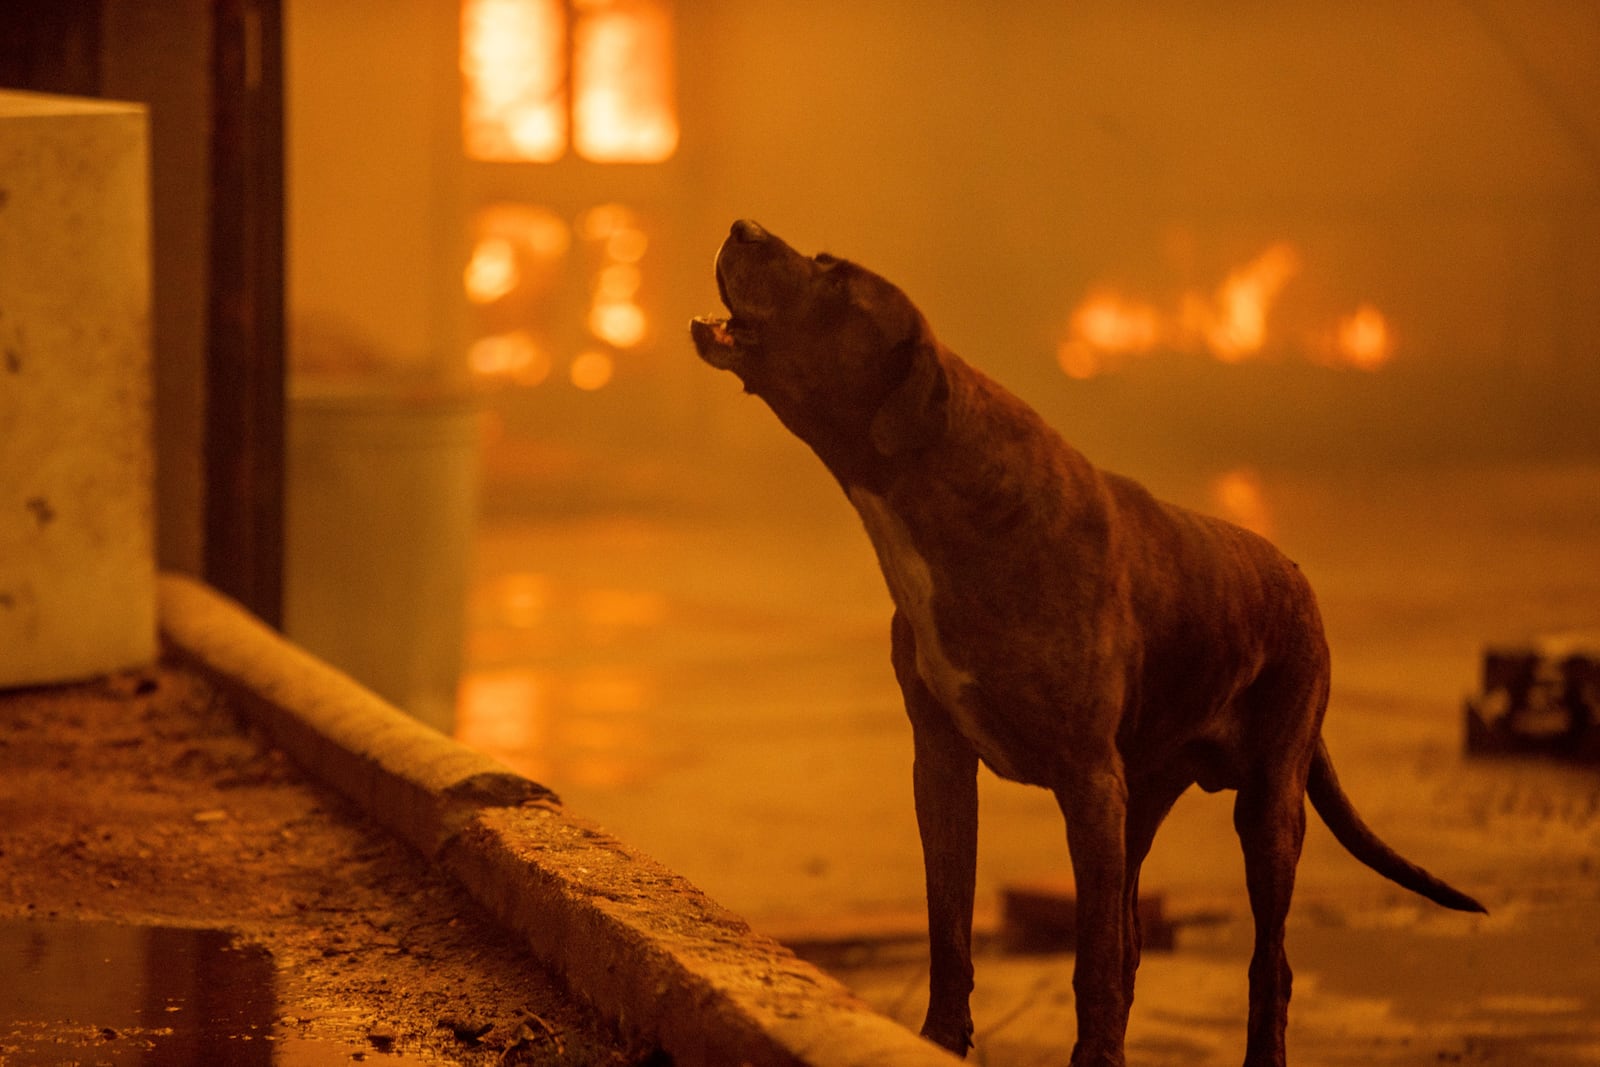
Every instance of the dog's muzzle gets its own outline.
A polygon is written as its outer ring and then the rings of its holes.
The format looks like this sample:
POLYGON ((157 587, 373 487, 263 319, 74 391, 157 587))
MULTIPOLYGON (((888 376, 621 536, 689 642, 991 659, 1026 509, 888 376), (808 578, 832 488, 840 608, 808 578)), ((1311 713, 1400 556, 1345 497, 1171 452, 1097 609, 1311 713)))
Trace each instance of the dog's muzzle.
POLYGON ((741 219, 733 223, 728 237, 719 248, 715 264, 715 275, 721 300, 730 314, 726 316, 710 315, 696 317, 690 324, 691 337, 701 358, 718 369, 735 370, 744 352, 753 345, 755 340, 752 328, 740 319, 728 282, 728 257, 742 247, 765 244, 772 238, 765 229, 751 220, 741 219))

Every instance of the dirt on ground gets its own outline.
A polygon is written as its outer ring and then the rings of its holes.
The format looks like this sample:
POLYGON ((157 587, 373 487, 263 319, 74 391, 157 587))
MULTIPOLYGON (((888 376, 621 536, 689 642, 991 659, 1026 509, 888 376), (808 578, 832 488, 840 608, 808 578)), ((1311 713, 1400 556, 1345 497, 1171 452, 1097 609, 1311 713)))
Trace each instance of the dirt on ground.
MULTIPOLYGON (((0 693, 0 919, 44 924, 74 920, 229 930, 241 944, 261 946, 273 961, 275 1003, 271 1040, 340 1049, 340 1058, 471 1064, 532 1063, 631 1064, 659 1058, 652 1050, 627 1047, 491 922, 461 890, 327 789, 308 781, 283 755, 249 732, 201 674, 170 659, 154 667, 84 684, 0 693)), ((104 1044, 118 1036, 110 1030, 95 1037, 104 1044)))

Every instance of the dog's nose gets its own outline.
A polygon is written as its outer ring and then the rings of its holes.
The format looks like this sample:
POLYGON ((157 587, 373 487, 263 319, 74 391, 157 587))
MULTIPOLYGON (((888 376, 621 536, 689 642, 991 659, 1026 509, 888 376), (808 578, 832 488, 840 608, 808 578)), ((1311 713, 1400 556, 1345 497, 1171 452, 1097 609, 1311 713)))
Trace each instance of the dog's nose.
POLYGON ((737 241, 749 243, 758 243, 768 240, 769 234, 759 224, 747 219, 741 219, 734 222, 731 229, 731 236, 737 241))

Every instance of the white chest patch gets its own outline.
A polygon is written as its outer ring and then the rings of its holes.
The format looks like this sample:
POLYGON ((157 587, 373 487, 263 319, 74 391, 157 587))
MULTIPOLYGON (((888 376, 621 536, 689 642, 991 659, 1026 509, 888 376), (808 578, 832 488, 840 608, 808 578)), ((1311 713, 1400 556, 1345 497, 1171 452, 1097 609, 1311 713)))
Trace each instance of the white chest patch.
POLYGON ((848 496, 860 515, 874 547, 893 601, 912 628, 916 643, 918 676, 949 713, 960 731, 988 765, 1002 776, 1013 777, 1009 761, 963 700, 963 691, 976 680, 971 673, 956 666, 945 652, 933 614, 934 585, 932 572, 925 558, 919 553, 905 524, 891 511, 881 497, 861 489, 850 489, 848 496))

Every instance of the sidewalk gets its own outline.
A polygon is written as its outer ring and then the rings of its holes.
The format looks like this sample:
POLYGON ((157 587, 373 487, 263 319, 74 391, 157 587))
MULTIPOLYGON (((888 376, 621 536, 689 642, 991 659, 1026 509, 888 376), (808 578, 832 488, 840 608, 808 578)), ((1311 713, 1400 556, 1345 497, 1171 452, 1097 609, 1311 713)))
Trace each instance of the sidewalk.
POLYGON ((358 1033, 375 1052, 407 1062, 616 1063, 737 1064, 743 1067, 933 1067, 949 1057, 871 1010, 848 990, 705 896, 694 886, 567 809, 546 789, 404 715, 195 581, 170 575, 160 581, 160 623, 169 658, 162 667, 84 686, 3 694, 0 713, 21 744, 2 735, 4 836, 0 841, 0 914, 24 920, 0 933, 0 945, 19 956, 0 976, 0 1042, 7 1058, 55 1059, 48 1047, 64 1039, 96 1060, 137 1063, 146 1049, 177 1062, 313 1064, 366 1058, 358 1033), (148 948, 194 928, 213 939, 186 982, 188 1001, 154 984, 178 958, 148 948), (205 1055, 162 1047, 176 1031, 165 1013, 195 1011, 209 1021, 214 1000, 233 997, 251 1006, 198 1035, 205 1055), (98 928, 58 953, 46 947, 71 935, 50 925, 110 920, 149 932, 102 957, 98 928), (35 996, 42 972, 103 971, 100 986, 67 982, 65 999, 35 996), (347 1048, 284 1052, 311 1025, 347 1048), (216 960, 233 951, 263 962, 245 983, 216 960))
POLYGON ((651 1051, 630 1048, 490 921, 462 889, 333 792, 310 780, 277 750, 240 731, 234 707, 191 667, 171 661, 146 670, 79 685, 0 693, 0 1064, 251 1064, 311 1067, 363 1059, 396 1064, 582 1063, 623 1067, 651 1051))

